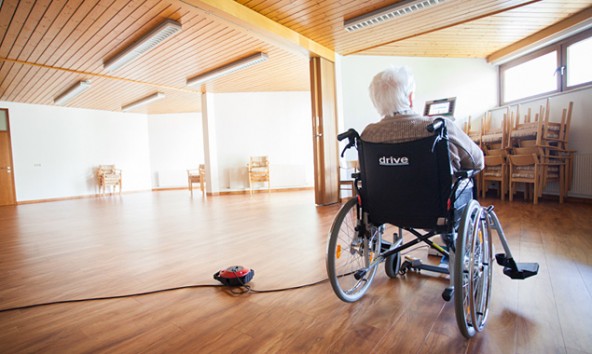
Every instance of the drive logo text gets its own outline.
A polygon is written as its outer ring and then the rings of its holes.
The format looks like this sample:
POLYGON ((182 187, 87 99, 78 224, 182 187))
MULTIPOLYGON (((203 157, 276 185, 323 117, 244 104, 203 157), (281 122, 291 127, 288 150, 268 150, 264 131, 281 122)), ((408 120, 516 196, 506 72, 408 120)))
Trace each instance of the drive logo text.
POLYGON ((395 157, 391 156, 389 157, 383 156, 379 158, 379 165, 386 166, 404 166, 409 165, 409 161, 408 157, 402 156, 404 157, 395 157))

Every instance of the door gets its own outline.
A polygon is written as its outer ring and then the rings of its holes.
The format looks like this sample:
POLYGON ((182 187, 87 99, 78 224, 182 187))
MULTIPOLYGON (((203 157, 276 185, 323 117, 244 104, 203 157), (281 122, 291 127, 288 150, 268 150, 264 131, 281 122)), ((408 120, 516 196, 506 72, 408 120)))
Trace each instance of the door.
POLYGON ((8 111, 7 109, 0 109, 0 206, 17 204, 16 203, 12 157, 8 111))

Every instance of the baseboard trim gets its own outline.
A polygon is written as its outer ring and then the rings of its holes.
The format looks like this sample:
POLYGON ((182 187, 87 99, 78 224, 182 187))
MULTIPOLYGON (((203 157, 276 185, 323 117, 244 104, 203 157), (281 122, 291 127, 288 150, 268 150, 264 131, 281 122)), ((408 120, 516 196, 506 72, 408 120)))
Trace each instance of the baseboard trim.
MULTIPOLYGON (((298 191, 313 190, 315 187, 294 187, 292 188, 273 188, 268 191, 267 189, 261 189, 253 190, 253 194, 265 193, 272 192, 274 193, 279 192, 293 192, 298 191)), ((217 194, 207 193, 208 196, 213 195, 232 195, 249 194, 252 192, 248 189, 244 190, 222 191, 217 192, 217 194)))
MULTIPOLYGON (((189 194, 190 192, 186 187, 171 187, 167 188, 153 188, 149 190, 145 190, 129 191, 118 193, 94 194, 75 196, 40 199, 33 200, 17 201, 15 205, 21 205, 54 202, 73 200, 80 199, 118 196, 131 193, 152 192, 174 191, 179 190, 186 190, 189 194)), ((250 190, 221 191, 212 193, 208 192, 205 194, 208 196, 237 195, 244 194, 250 194, 250 190)), ((309 190, 313 190, 315 187, 297 187, 293 188, 281 188, 271 189, 270 192, 289 192, 309 190)), ((268 189, 259 189, 257 190, 253 190, 253 193, 267 193, 268 189)), ((202 193, 198 190, 194 190, 194 193, 202 193)))

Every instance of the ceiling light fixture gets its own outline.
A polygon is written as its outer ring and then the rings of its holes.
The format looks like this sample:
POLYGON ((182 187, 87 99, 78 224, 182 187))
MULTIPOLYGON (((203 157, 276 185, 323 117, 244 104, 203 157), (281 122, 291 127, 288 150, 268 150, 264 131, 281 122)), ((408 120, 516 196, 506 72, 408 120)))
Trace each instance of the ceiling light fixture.
POLYGON ((58 96, 54 98, 54 104, 59 105, 64 105, 74 98, 79 95, 90 87, 91 81, 87 80, 85 81, 81 81, 71 86, 58 96))
POLYGON ((168 18, 138 40, 118 53, 114 56, 104 61, 104 68, 109 71, 113 71, 121 67, 154 48, 170 37, 181 30, 181 25, 179 22, 169 19, 168 18))
POLYGON ((369 13, 352 18, 344 21, 344 27, 347 32, 352 32, 385 22, 408 14, 415 13, 419 11, 439 4, 446 0, 404 0, 396 3, 376 10, 369 13))
POLYGON ((262 52, 257 53, 230 63, 201 74, 187 80, 187 86, 195 86, 205 82, 228 74, 236 71, 244 69, 264 61, 268 59, 268 55, 262 52))
POLYGON ((122 106, 122 111, 129 111, 134 109, 148 104, 161 99, 165 98, 165 94, 161 92, 157 92, 133 102, 126 105, 122 106))

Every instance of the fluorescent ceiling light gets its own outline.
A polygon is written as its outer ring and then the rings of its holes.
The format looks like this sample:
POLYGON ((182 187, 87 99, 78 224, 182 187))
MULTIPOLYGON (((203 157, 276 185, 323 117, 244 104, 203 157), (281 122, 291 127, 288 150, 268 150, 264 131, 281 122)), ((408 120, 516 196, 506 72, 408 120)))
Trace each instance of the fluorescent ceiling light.
POLYGON ((344 21, 344 27, 347 32, 352 32, 378 24, 406 15, 411 14, 441 3, 446 0, 403 0, 391 5, 384 7, 363 15, 344 21))
POLYGON ((167 19, 131 45, 104 62, 104 67, 109 71, 113 71, 125 65, 138 57, 154 48, 176 33, 181 30, 181 24, 171 19, 167 19))
POLYGON ((60 105, 64 105, 74 98, 79 95, 90 87, 91 83, 88 79, 85 81, 81 81, 73 85, 67 89, 61 94, 54 98, 54 104, 60 105))
POLYGON ((264 53, 260 52, 238 60, 220 67, 214 69, 196 76, 187 80, 187 86, 193 86, 198 85, 204 82, 223 76, 233 72, 247 68, 256 64, 264 61, 268 59, 268 55, 264 53))
POLYGON ((143 106, 155 101, 165 98, 165 94, 161 92, 158 92, 151 95, 145 97, 133 102, 126 105, 122 106, 122 110, 125 111, 129 111, 138 107, 143 106))

